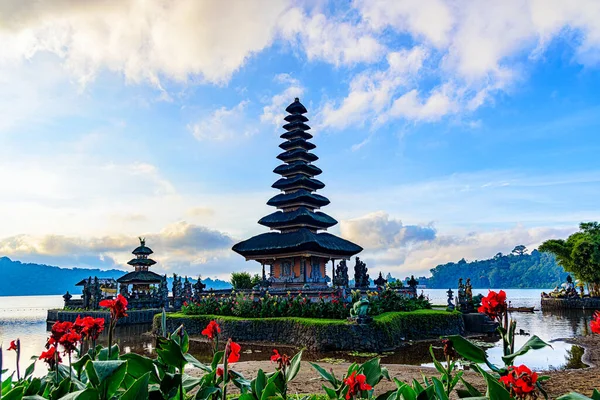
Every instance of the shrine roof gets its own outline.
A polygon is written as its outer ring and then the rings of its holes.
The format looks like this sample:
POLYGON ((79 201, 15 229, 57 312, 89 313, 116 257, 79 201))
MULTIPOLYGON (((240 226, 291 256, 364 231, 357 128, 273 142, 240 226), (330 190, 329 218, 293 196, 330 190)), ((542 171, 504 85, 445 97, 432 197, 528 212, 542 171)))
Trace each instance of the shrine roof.
POLYGON ((308 225, 323 229, 328 228, 337 224, 337 220, 322 212, 314 212, 304 207, 300 207, 293 211, 286 212, 278 211, 268 215, 259 220, 258 223, 267 227, 276 228, 284 226, 297 225, 308 225))
POLYGON ((318 156, 303 149, 297 149, 290 150, 279 154, 277 158, 285 162, 288 162, 292 160, 300 160, 308 162, 313 162, 318 160, 318 156))
POLYGON ((322 173, 321 169, 311 164, 301 161, 296 161, 289 164, 284 164, 280 165, 272 171, 281 175, 288 176, 294 174, 300 174, 300 173, 311 176, 315 176, 322 173))
POLYGON ((296 139, 289 140, 282 143, 278 146, 284 150, 288 150, 294 148, 303 148, 307 150, 311 150, 317 147, 316 146, 316 145, 310 142, 308 142, 304 139, 302 138, 294 138, 296 139))
POLYGON ((300 103, 299 98, 295 98, 294 102, 289 105, 286 109, 287 112, 291 114, 302 114, 307 113, 307 109, 300 103))
POLYGON ((136 266, 151 266, 157 263, 153 260, 148 258, 136 258, 129 261, 128 262, 129 265, 136 266))
POLYGON ((323 196, 316 194, 304 189, 301 189, 291 193, 281 193, 271 198, 267 203, 267 205, 278 207, 292 206, 295 204, 305 204, 310 206, 321 207, 330 203, 329 199, 323 196))
MULTIPOLYGON (((103 285, 107 284, 111 284, 116 283, 116 280, 113 278, 98 278, 98 280, 99 284, 103 285)), ((85 278, 74 285, 76 286, 83 286, 87 283, 88 279, 89 278, 85 278)), ((92 277, 91 281, 93 285, 94 282, 94 279, 92 277)))
POLYGON ((275 232, 271 232, 258 235, 234 245, 233 250, 245 257, 252 257, 274 255, 282 255, 299 252, 315 252, 329 255, 333 257, 350 257, 362 251, 361 247, 351 242, 328 233, 316 233, 305 228, 301 228, 295 231, 283 233, 275 232))
POLYGON ((309 119, 305 116, 301 114, 291 114, 284 117, 284 120, 288 122, 308 122, 309 119))
POLYGON ((277 189, 284 190, 291 188, 298 187, 305 187, 314 190, 321 189, 326 186, 320 181, 314 178, 310 178, 304 175, 297 175, 289 178, 282 178, 276 181, 272 186, 272 187, 277 189))
POLYGON ((299 138, 307 140, 313 138, 313 135, 301 129, 296 129, 283 133, 280 137, 280 138, 288 140, 296 139, 299 138))
POLYGON ((122 283, 128 284, 141 283, 160 283, 164 277, 160 275, 151 271, 134 271, 129 273, 128 273, 121 277, 117 279, 117 282, 122 283))

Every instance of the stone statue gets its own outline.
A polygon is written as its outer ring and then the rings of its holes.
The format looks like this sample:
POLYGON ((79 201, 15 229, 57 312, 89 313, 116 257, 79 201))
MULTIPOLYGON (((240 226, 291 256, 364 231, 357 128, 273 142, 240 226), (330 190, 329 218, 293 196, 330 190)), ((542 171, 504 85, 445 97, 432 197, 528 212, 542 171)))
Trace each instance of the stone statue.
POLYGON ((166 308, 168 307, 168 297, 169 293, 167 284, 167 280, 166 275, 164 275, 161 280, 160 284, 159 285, 159 293, 158 293, 162 306, 166 308))
POLYGON ((408 282, 408 286, 411 288, 416 290, 416 288, 419 283, 414 277, 414 275, 411 275, 411 279, 408 282))
POLYGON ((348 272, 348 268, 345 260, 341 260, 336 267, 335 274, 333 282, 334 286, 343 287, 347 287, 349 282, 348 272))
POLYGON ((369 279, 368 270, 365 263, 360 260, 358 256, 355 259, 355 268, 354 266, 355 272, 354 276, 355 282, 355 288, 368 288, 370 283, 369 279))
POLYGON ((362 324, 367 323, 372 321, 372 317, 368 316, 369 306, 369 301, 365 298, 363 298, 358 301, 354 303, 350 311, 351 318, 356 319, 357 323, 362 324))
POLYGON ((183 286, 183 297, 187 302, 192 301, 193 295, 191 282, 189 281, 187 276, 186 275, 185 280, 183 286))
POLYGON ((458 305, 460 309, 461 305, 465 303, 466 297, 465 290, 465 286, 463 283, 463 279, 461 278, 459 278, 458 287, 458 305))
POLYGON ((196 302, 200 301, 201 295, 204 290, 207 286, 202 282, 201 277, 202 276, 198 276, 198 278, 196 282, 193 286, 194 292, 193 300, 196 302))
POLYGON ((83 293, 82 297, 83 301, 83 308, 85 309, 89 309, 91 304, 91 285, 92 287, 91 275, 85 283, 84 281, 83 293))
POLYGON ((374 282, 375 285, 380 288, 384 287, 387 282, 387 280, 383 278, 382 273, 380 272, 378 277, 374 282))
POLYGON ((471 283, 470 278, 467 278, 465 288, 465 294, 467 302, 471 304, 473 296, 472 291, 472 287, 471 283))
POLYGON ((452 311, 455 309, 455 305, 452 303, 453 297, 454 292, 453 291, 450 287, 447 292, 446 291, 448 297, 447 304, 447 309, 448 311, 452 311))
POLYGON ((182 302, 183 290, 182 285, 181 278, 176 275, 178 274, 174 274, 173 277, 173 285, 172 289, 173 297, 173 304, 174 308, 178 309, 181 308, 182 302))
POLYGON ((64 300, 64 306, 65 308, 69 307, 69 303, 72 297, 68 290, 65 294, 65 295, 62 296, 64 300))
POLYGON ((98 309, 99 307, 99 302, 101 301, 102 297, 102 290, 101 292, 99 281, 97 277, 94 277, 94 280, 92 288, 93 305, 93 309, 98 309))
POLYGON ((123 297, 128 298, 129 298, 128 285, 126 284, 121 283, 119 286, 119 292, 123 297))

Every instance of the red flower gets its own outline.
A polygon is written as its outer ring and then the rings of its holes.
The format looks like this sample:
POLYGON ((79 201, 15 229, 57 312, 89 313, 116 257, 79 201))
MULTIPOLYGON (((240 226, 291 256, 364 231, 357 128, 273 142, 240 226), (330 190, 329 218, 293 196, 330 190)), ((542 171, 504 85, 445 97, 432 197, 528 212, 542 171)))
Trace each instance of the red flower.
POLYGON ((241 346, 239 344, 234 342, 230 339, 229 339, 228 343, 227 343, 225 351, 225 355, 227 358, 228 363, 234 363, 239 361, 240 357, 241 346))
POLYGON ((111 319, 116 320, 121 319, 119 318, 127 317, 126 313, 128 304, 127 299, 120 294, 118 294, 116 300, 102 300, 99 304, 99 306, 109 308, 111 315, 111 319))
POLYGON ((290 365, 291 361, 289 356, 285 354, 281 355, 278 351, 277 349, 273 349, 273 354, 270 359, 272 363, 273 362, 279 363, 278 364, 278 369, 283 369, 290 365))
POLYGON ((10 342, 10 346, 8 347, 7 351, 14 350, 14 351, 18 351, 17 340, 14 340, 10 342))
POLYGON ((211 340, 217 337, 217 335, 221 332, 221 328, 220 327, 216 321, 212 320, 207 326, 201 333, 203 335, 207 337, 211 340))
POLYGON ((497 293, 490 290, 488 296, 481 298, 481 306, 478 308, 478 312, 486 314, 492 319, 500 319, 507 310, 506 294, 502 289, 497 293))
POLYGON ((444 346, 443 348, 443 352, 446 357, 449 357, 453 359, 457 356, 455 349, 454 349, 452 341, 448 339, 443 339, 442 342, 444 346))
POLYGON ((76 350, 78 342, 81 340, 81 335, 74 331, 72 331, 62 336, 60 340, 59 339, 59 343, 63 346, 65 353, 71 353, 75 350, 76 350))
POLYGON ((594 314, 592 321, 590 323, 590 327, 593 333, 600 334, 600 311, 596 311, 594 314))
POLYGON ((507 375, 500 377, 499 381, 503 383, 512 396, 521 399, 526 398, 529 394, 535 390, 535 387, 538 377, 537 373, 533 372, 527 367, 524 365, 515 367, 513 366, 508 367, 509 371, 507 375))
POLYGON ((39 358, 40 360, 44 361, 48 364, 50 369, 53 369, 56 364, 56 362, 61 363, 62 361, 55 347, 50 347, 47 351, 43 352, 42 353, 39 358))
POLYGON ((217 377, 223 377, 224 373, 224 371, 222 367, 217 367, 216 374, 217 377))
POLYGON ((62 322, 55 322, 51 329, 51 337, 48 342, 49 345, 53 345, 59 342, 62 337, 73 329, 73 323, 66 321, 62 322))
POLYGON ((344 384, 349 388, 345 398, 348 400, 350 399, 360 391, 371 390, 373 387, 366 383, 366 376, 363 374, 357 374, 355 370, 351 375, 344 379, 344 384))

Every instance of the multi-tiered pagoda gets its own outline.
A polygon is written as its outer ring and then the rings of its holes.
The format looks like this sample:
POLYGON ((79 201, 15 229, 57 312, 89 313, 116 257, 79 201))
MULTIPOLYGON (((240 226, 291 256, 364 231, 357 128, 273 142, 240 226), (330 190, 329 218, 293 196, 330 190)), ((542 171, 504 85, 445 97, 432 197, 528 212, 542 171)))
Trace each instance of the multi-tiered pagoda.
POLYGON ((297 97, 285 110, 290 114, 285 117, 287 123, 282 127, 287 131, 279 137, 286 140, 279 146, 285 151, 276 157, 285 163, 275 168, 274 172, 283 176, 271 186, 282 191, 266 203, 280 210, 261 218, 258 223, 270 228, 273 232, 261 234, 233 246, 233 250, 249 260, 256 260, 262 264, 265 279, 265 264, 271 268, 269 280, 274 287, 301 287, 307 284, 312 288, 324 288, 330 279, 326 274, 327 262, 332 261, 332 278, 335 260, 347 259, 363 250, 360 246, 331 234, 319 231, 325 230, 337 224, 337 220, 317 210, 330 203, 329 199, 313 192, 326 186, 314 177, 322 173, 321 169, 311 163, 319 158, 309 151, 317 147, 312 143, 307 141, 313 137, 309 132, 308 119, 304 114, 308 112, 297 97))
POLYGON ((159 284, 163 278, 163 277, 148 269, 157 262, 148 257, 154 252, 145 245, 145 239, 139 238, 140 242, 140 246, 133 250, 132 254, 136 257, 128 262, 128 264, 134 267, 134 271, 126 274, 118 279, 117 280, 121 286, 123 292, 127 291, 127 286, 132 284, 132 292, 143 293, 148 292, 151 284, 159 284))

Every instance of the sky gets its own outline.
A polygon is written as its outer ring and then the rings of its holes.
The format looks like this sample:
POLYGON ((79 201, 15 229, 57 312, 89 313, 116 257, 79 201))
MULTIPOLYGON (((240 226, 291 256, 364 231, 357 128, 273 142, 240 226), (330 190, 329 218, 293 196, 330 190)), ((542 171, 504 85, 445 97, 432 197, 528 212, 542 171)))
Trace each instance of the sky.
POLYGON ((424 275, 439 263, 489 258, 522 243, 532 250, 546 239, 567 237, 583 221, 599 220, 600 166, 598 159, 600 148, 600 2, 595 0, 467 1, 428 0, 276 1, 119 0, 30 2, 3 0, 0 6, 0 253, 13 259, 65 267, 126 268, 138 236, 146 237, 160 273, 226 278, 234 271, 258 272, 259 266, 230 251, 232 244, 267 230, 256 222, 273 211, 265 202, 277 192, 272 187, 286 106, 298 96, 307 108, 325 189, 318 191, 332 201, 322 210, 341 222, 329 230, 364 247, 361 257, 374 277, 379 271, 397 276, 424 275))

